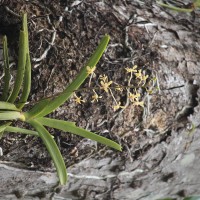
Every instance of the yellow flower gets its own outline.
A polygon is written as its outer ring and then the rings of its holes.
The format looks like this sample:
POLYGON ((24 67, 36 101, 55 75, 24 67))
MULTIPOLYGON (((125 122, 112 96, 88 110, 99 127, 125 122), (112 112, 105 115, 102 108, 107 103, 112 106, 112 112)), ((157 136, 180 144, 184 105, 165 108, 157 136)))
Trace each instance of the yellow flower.
POLYGON ((134 94, 130 92, 128 98, 132 101, 130 102, 135 102, 140 96, 140 94, 138 93, 134 94))
POLYGON ((116 85, 115 90, 122 92, 123 90, 123 89, 119 84, 115 83, 116 85))
POLYGON ((133 71, 133 73, 137 72, 136 68, 137 70, 137 65, 135 65, 131 68, 125 68, 127 72, 128 73, 132 73, 133 71))
POLYGON ((144 107, 144 102, 142 101, 137 101, 132 103, 135 104, 133 105, 144 107))
POLYGON ((153 90, 149 90, 146 88, 145 88, 147 93, 150 95, 153 94, 153 90))
POLYGON ((100 80, 105 81, 103 82, 107 82, 108 78, 105 74, 104 75, 100 75, 100 80))
POLYGON ((145 76, 144 74, 141 79, 142 82, 143 80, 145 84, 146 82, 146 81, 149 76, 147 75, 145 76))
POLYGON ((84 104, 85 101, 81 99, 83 97, 79 97, 74 93, 75 98, 75 102, 78 104, 81 104, 83 102, 84 104))
POLYGON ((144 74, 143 79, 143 80, 147 81, 145 80, 150 76, 146 75, 146 77, 144 74))
POLYGON ((135 72, 136 79, 137 78, 141 80, 142 76, 143 76, 142 71, 143 70, 139 70, 136 74, 135 72))
POLYGON ((94 94, 92 97, 92 102, 91 100, 92 103, 96 101, 98 102, 98 99, 102 98, 102 96, 100 96, 94 91, 96 90, 93 90, 94 94))
POLYGON ((110 86, 113 82, 114 81, 109 81, 108 83, 108 77, 104 75, 105 76, 100 77, 101 81, 100 82, 101 86, 100 89, 102 89, 106 92, 108 93, 108 90, 110 86))
POLYGON ((121 106, 121 102, 117 103, 114 107, 113 105, 114 111, 115 111, 119 109, 120 108, 125 108, 125 106, 121 106))
POLYGON ((113 83, 111 82, 113 81, 105 82, 102 81, 100 82, 101 86, 100 88, 104 90, 104 91, 108 93, 109 86, 113 83))
POLYGON ((140 70, 136 73, 135 74, 136 78, 140 79, 139 85, 143 80, 143 86, 145 84, 147 79, 149 76, 147 75, 142 74, 142 71, 140 70))
POLYGON ((92 67, 92 68, 88 66, 87 65, 86 70, 88 75, 92 74, 95 70, 96 68, 96 66, 92 67))

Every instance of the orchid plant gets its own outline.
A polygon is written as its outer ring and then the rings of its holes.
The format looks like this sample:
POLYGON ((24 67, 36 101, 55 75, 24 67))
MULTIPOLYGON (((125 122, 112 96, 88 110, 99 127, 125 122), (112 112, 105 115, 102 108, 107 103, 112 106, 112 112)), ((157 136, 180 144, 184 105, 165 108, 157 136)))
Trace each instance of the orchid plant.
POLYGON ((44 99, 35 104, 29 111, 23 113, 23 109, 28 99, 31 87, 31 62, 29 50, 27 19, 27 14, 23 14, 22 21, 22 27, 19 38, 19 46, 18 65, 16 77, 14 85, 11 90, 10 83, 10 76, 9 59, 7 43, 7 37, 3 36, 3 47, 4 69, 4 82, 3 89, 0 101, 0 132, 1 136, 6 132, 12 132, 26 134, 40 137, 47 149, 55 165, 60 182, 63 186, 67 181, 67 173, 65 163, 58 147, 52 136, 45 127, 49 127, 78 135, 98 142, 120 151, 121 151, 121 146, 115 142, 111 140, 91 132, 82 128, 77 127, 74 122, 67 121, 48 118, 46 116, 62 105, 65 101, 69 99, 73 93, 77 90, 94 69, 106 48, 109 41, 109 36, 105 35, 95 51, 85 66, 81 70, 72 83, 66 87, 66 89, 58 95, 58 96, 44 99), (34 128, 34 131, 18 127, 12 125, 12 121, 20 120, 29 124, 34 128))

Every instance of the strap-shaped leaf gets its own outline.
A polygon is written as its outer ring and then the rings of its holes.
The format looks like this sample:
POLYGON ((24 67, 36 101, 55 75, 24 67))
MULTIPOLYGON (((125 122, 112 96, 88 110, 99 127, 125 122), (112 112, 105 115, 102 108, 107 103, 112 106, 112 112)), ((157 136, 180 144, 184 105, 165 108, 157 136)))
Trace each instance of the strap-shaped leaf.
POLYGON ((7 37, 5 36, 3 36, 3 51, 4 67, 4 84, 2 96, 1 100, 4 101, 6 101, 8 97, 9 92, 10 76, 9 60, 8 50, 7 41, 7 37))
POLYGON ((20 109, 22 109, 27 101, 30 91, 31 87, 31 65, 30 58, 29 54, 27 54, 27 58, 25 70, 24 77, 23 89, 21 97, 19 101, 19 103, 17 103, 17 107, 20 109))
POLYGON ((19 51, 18 62, 18 66, 16 78, 14 85, 13 91, 12 92, 8 100, 8 102, 9 102, 13 103, 16 99, 18 95, 23 81, 24 73, 26 62, 26 54, 27 50, 26 35, 24 31, 20 31, 19 46, 19 51))
POLYGON ((31 86, 31 63, 29 49, 29 44, 28 33, 27 18, 27 14, 23 14, 23 25, 22 25, 24 33, 25 33, 26 47, 27 52, 26 53, 26 63, 25 67, 24 78, 22 94, 17 107, 21 109, 22 108, 23 108, 28 98, 30 92, 31 86))
POLYGON ((200 200, 200 196, 191 196, 190 197, 186 197, 182 200, 200 200))
POLYGON ((22 128, 9 126, 6 126, 4 131, 8 132, 19 133, 30 135, 37 136, 39 136, 38 132, 22 128))
POLYGON ((1 131, 0 134, 0 139, 3 137, 4 131, 1 131))
POLYGON ((0 101, 0 110, 9 110, 18 111, 19 109, 13 104, 8 102, 2 101, 0 101))
POLYGON ((31 119, 36 118, 45 108, 48 104, 50 100, 49 99, 46 99, 42 100, 38 103, 29 111, 25 113, 24 112, 25 120, 27 121, 31 119))
MULTIPOLYGON (((23 32, 28 33, 27 19, 27 13, 23 13, 22 18, 22 31, 25 31, 23 32)), ((25 36, 28 38, 28 35, 25 36)))
POLYGON ((0 128, 0 139, 1 139, 4 133, 4 129, 5 130, 7 126, 8 126, 13 122, 6 121, 8 122, 1 123, 0 128))
POLYGON ((86 130, 82 128, 80 128, 76 126, 70 122, 65 121, 61 120, 52 119, 43 117, 37 119, 42 125, 47 126, 61 130, 68 132, 70 132, 77 135, 93 140, 105 145, 106 145, 117 150, 121 151, 122 149, 122 147, 120 145, 113 141, 104 137, 100 136, 96 134, 86 130))
POLYGON ((61 105, 72 95, 75 90, 77 90, 84 81, 89 75, 89 74, 87 71, 87 66, 91 67, 89 68, 94 68, 98 62, 106 48, 110 38, 107 34, 101 41, 95 52, 93 54, 85 66, 85 67, 82 68, 80 72, 75 79, 61 94, 51 101, 47 107, 43 110, 39 116, 44 116, 50 113, 61 105))
POLYGON ((191 9, 189 8, 181 8, 174 6, 163 3, 159 0, 160 1, 157 1, 158 4, 169 9, 180 12, 191 12, 195 9, 192 8, 191 9))
POLYGON ((200 8, 200 0, 193 0, 193 6, 196 8, 200 8))
POLYGON ((0 120, 12 120, 21 119, 22 116, 20 112, 12 111, 3 111, 5 112, 0 112, 0 120))
POLYGON ((7 123, 4 123, 0 125, 0 132, 3 132, 6 128, 6 127, 10 125, 8 121, 7 123))
POLYGON ((36 120, 30 120, 29 122, 35 129, 36 130, 43 141, 46 147, 52 158, 54 163, 57 170, 58 175, 60 182, 62 185, 66 184, 67 180, 67 176, 66 167, 62 156, 59 150, 57 145, 54 140, 51 136, 51 135, 41 124, 41 123, 36 120))

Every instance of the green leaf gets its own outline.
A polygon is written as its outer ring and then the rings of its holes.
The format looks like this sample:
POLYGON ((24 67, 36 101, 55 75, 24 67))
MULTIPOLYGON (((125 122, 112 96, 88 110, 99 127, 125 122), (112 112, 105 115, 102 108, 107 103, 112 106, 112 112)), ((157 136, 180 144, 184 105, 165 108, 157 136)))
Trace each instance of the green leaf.
POLYGON ((45 108, 48 104, 50 100, 49 99, 46 99, 42 100, 38 103, 29 111, 25 113, 24 112, 25 120, 27 121, 31 119, 36 118, 45 108))
POLYGON ((30 120, 29 122, 35 129, 36 130, 43 141, 46 147, 52 158, 54 163, 57 170, 58 175, 60 182, 61 186, 62 185, 66 184, 67 180, 67 176, 66 167, 62 156, 59 150, 57 145, 54 140, 51 136, 51 134, 36 120, 30 120))
POLYGON ((16 99, 18 95, 23 81, 24 73, 26 62, 26 56, 27 48, 26 50, 27 45, 26 40, 26 35, 24 31, 20 31, 19 48, 18 65, 17 73, 15 82, 13 90, 8 100, 8 102, 9 102, 13 103, 16 99))
POLYGON ((24 77, 23 89, 21 97, 19 101, 19 103, 17 103, 17 107, 20 109, 22 109, 27 101, 30 91, 31 87, 31 66, 30 57, 27 53, 27 59, 26 66, 25 70, 24 77))
POLYGON ((13 122, 3 122, 5 123, 1 123, 0 126, 0 139, 3 137, 4 131, 5 130, 7 126, 8 126, 13 122))
POLYGON ((1 132, 0 133, 0 139, 3 137, 4 131, 3 131, 1 132))
POLYGON ((38 132, 26 129, 17 127, 7 126, 4 131, 8 132, 19 133, 30 135, 36 136, 40 136, 38 134, 38 132))
POLYGON ((157 1, 158 4, 169 9, 180 12, 192 12, 194 9, 181 8, 166 4, 161 2, 162 1, 157 1))
POLYGON ((20 112, 12 111, 3 111, 5 112, 0 112, 0 120, 12 120, 21 119, 21 115, 22 116, 20 112))
POLYGON ((4 84, 2 96, 2 101, 6 101, 8 97, 9 92, 10 76, 9 60, 8 50, 7 43, 7 37, 5 36, 3 36, 3 51, 4 67, 4 84))
POLYGON ((73 122, 67 122, 67 121, 52 119, 43 117, 37 119, 42 125, 47 126, 61 130, 68 132, 70 132, 77 135, 93 140, 105 145, 106 145, 117 150, 121 151, 122 149, 122 147, 120 145, 113 141, 104 137, 103 137, 79 127, 78 127, 71 123, 73 122))
POLYGON ((4 131, 1 131, 0 134, 0 139, 3 137, 4 131))
POLYGON ((193 2, 195 8, 200 8, 200 0, 193 0, 194 4, 193 2))
POLYGON ((27 20, 27 16, 25 13, 23 16, 23 30, 25 34, 26 46, 27 44, 26 48, 27 52, 26 53, 26 63, 25 67, 24 78, 22 94, 17 107, 21 109, 22 108, 24 107, 25 103, 26 103, 30 92, 31 86, 31 64, 29 50, 29 44, 28 33, 27 20))
POLYGON ((9 122, 5 123, 4 122, 1 126, 0 124, 0 132, 2 132, 7 128, 5 127, 9 126, 9 122))
POLYGON ((0 101, 0 110, 11 110, 18 111, 19 110, 14 104, 3 101, 0 101))
POLYGON ((22 18, 22 32, 23 30, 26 34, 28 32, 27 19, 27 13, 23 13, 22 18))
POLYGON ((192 197, 187 197, 183 199, 185 200, 200 200, 200 196, 190 196, 192 197))
POLYGON ((72 95, 75 90, 77 90, 84 81, 89 75, 87 72, 87 66, 91 67, 89 68, 94 68, 98 62, 106 48, 110 38, 107 34, 101 41, 95 52, 94 52, 92 56, 87 63, 81 70, 80 72, 75 79, 61 94, 51 101, 45 109, 41 112, 39 116, 41 117, 46 115, 50 113, 60 106, 61 105, 72 95))

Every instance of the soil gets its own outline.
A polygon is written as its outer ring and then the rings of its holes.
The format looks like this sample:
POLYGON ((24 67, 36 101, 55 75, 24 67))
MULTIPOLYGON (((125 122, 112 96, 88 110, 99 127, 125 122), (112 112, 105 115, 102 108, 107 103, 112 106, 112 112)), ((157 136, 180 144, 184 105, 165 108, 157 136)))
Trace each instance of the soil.
MULTIPOLYGON (((185 196, 199 194, 199 143, 199 89, 200 81, 199 77, 200 53, 199 43, 200 23, 198 10, 192 13, 178 13, 162 8, 153 1, 144 2, 140 1, 64 1, 60 0, 46 1, 26 1, 18 0, 3 2, 0 8, 0 33, 8 35, 10 53, 14 62, 11 67, 15 77, 18 40, 18 35, 21 21, 20 12, 27 12, 28 16, 29 37, 32 62, 32 85, 29 103, 26 108, 27 110, 36 102, 43 98, 57 95, 70 83, 87 61, 103 36, 109 33, 111 40, 107 49, 98 65, 89 87, 89 79, 81 86, 88 89, 76 92, 88 101, 77 106, 72 98, 51 114, 49 117, 73 121, 79 126, 87 129, 120 143, 123 147, 123 152, 118 152, 103 146, 74 135, 51 129, 48 130, 54 135, 68 168, 69 176, 68 184, 59 190, 52 161, 40 139, 36 137, 12 134, 6 134, 0 141, 0 146, 3 152, 0 162, 0 173, 3 178, 0 189, 0 199, 14 199, 23 197, 25 199, 115 199, 155 199, 167 197, 181 199, 185 196), (102 98, 97 102, 93 103, 89 100, 92 94, 91 87, 99 87, 99 75, 106 74, 110 80, 126 86, 130 80, 125 69, 135 65, 149 75, 148 82, 156 77, 155 85, 151 85, 153 90, 152 94, 147 93, 144 87, 138 88, 136 79, 132 80, 131 87, 136 87, 140 93, 145 105, 144 108, 134 106, 128 101, 127 92, 123 91, 122 93, 114 91, 114 95, 126 108, 113 112, 114 101, 111 95, 101 91, 102 98)), ((16 124, 23 127, 25 124, 16 124)))

